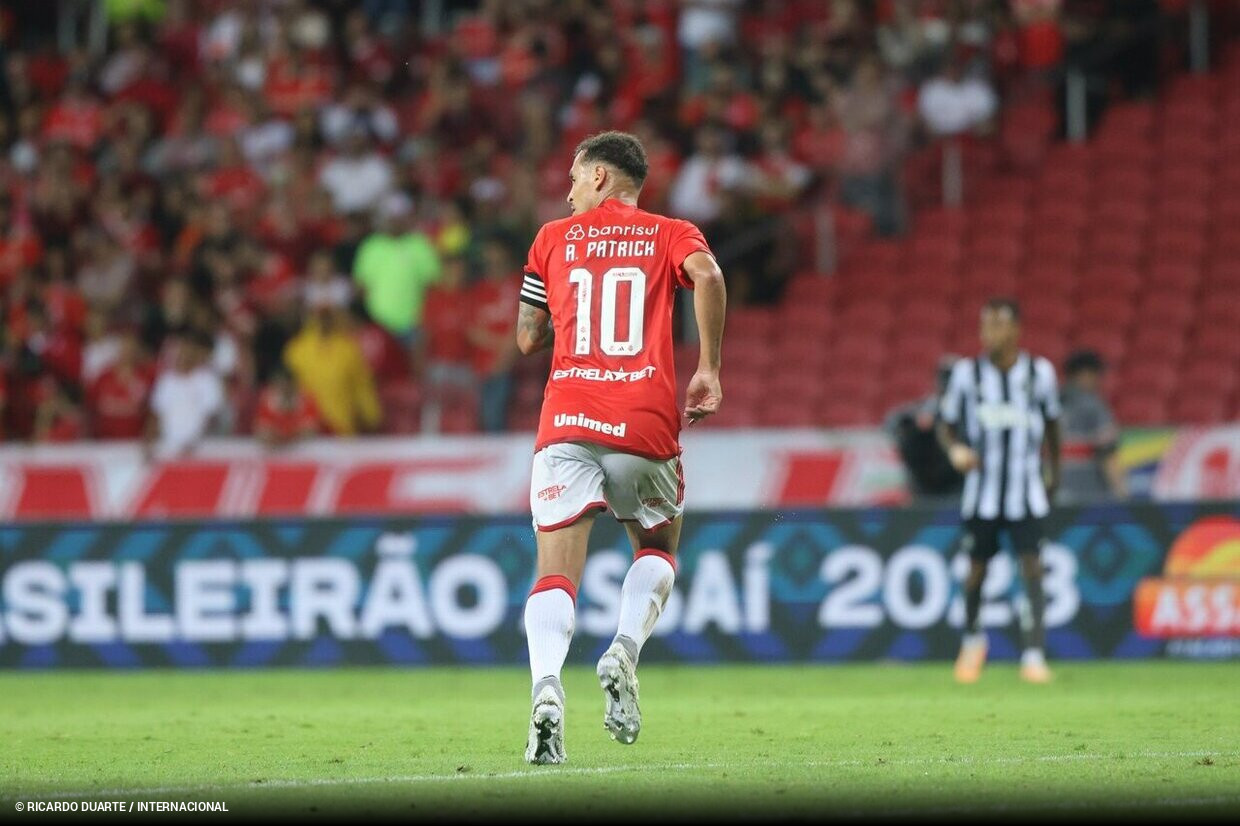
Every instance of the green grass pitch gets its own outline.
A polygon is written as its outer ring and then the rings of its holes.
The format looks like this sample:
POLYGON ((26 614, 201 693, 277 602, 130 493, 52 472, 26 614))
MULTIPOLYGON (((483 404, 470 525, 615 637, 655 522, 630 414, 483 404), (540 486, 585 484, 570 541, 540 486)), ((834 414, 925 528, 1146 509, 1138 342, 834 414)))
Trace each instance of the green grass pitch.
POLYGON ((223 800, 233 814, 427 818, 435 816, 529 818, 547 822, 568 815, 607 820, 656 812, 663 818, 718 816, 923 815, 992 817, 1012 812, 1228 818, 1240 816, 1240 664, 1234 663, 1057 663, 1057 681, 1045 687, 1022 684, 1012 664, 990 664, 977 686, 955 686, 949 664, 808 666, 643 666, 640 671, 644 726, 638 743, 625 747, 610 741, 601 727, 602 697, 590 669, 566 671, 568 764, 534 768, 521 762, 528 716, 528 674, 519 669, 374 669, 231 672, 7 673, 0 675, 0 815, 5 820, 18 802, 53 800, 223 800))

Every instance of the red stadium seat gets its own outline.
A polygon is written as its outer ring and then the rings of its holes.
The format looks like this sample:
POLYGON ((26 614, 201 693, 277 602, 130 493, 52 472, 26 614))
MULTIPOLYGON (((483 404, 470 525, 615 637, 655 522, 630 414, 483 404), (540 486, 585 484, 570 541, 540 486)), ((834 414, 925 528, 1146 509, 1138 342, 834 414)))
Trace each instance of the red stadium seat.
POLYGON ((866 335, 837 335, 827 346, 829 361, 846 369, 873 370, 885 359, 888 345, 888 338, 886 333, 866 335))
POLYGON ((963 253, 962 245, 959 238, 948 236, 932 236, 930 237, 914 237, 909 241, 907 249, 907 260, 911 262, 922 262, 931 261, 945 263, 954 263, 959 261, 963 253))
POLYGON ((937 207, 920 211, 913 219, 913 232, 919 235, 932 236, 961 236, 969 224, 969 219, 965 212, 960 209, 944 207, 937 207))
POLYGON ((1134 316, 1134 307, 1125 294, 1114 292, 1109 292, 1104 289, 1090 289, 1077 301, 1075 317, 1077 326, 1081 328, 1125 328, 1134 316))
POLYGON ((1229 287, 1240 289, 1240 231, 1236 235, 1237 248, 1234 253, 1223 255, 1216 253, 1206 267, 1205 285, 1211 289, 1229 287))
POLYGON ((1106 361, 1112 363, 1118 362, 1124 354, 1125 348, 1125 338, 1123 334, 1110 330, 1084 330, 1078 329, 1070 338, 1069 346, 1073 349, 1091 349, 1095 351, 1106 361))
POLYGON ((1202 279, 1203 271, 1200 265, 1173 258, 1160 257, 1151 260, 1146 272, 1145 287, 1153 289, 1168 289, 1188 293, 1195 289, 1202 279))
POLYGON ((783 303, 788 304, 809 305, 823 307, 830 306, 838 292, 839 287, 838 282, 834 277, 815 274, 800 274, 791 280, 786 287, 783 297, 783 303))
MULTIPOLYGON (((1136 157, 1137 147, 1121 147, 1116 157, 1117 165, 1104 167, 1099 170, 1096 185, 1096 192, 1105 194, 1110 198, 1116 199, 1145 200, 1151 195, 1154 185, 1152 177, 1146 169, 1139 165, 1140 159, 1136 157)), ((1100 162, 1106 163, 1106 159, 1100 156, 1100 162)))
POLYGON ((1217 121, 1217 110, 1215 105, 1208 100, 1187 98, 1169 98, 1168 103, 1163 106, 1159 117, 1165 130, 1198 134, 1212 131, 1217 121))
POLYGON ((1067 329, 1072 323, 1074 316, 1074 309, 1067 299, 1037 300, 1033 298, 1027 299, 1021 299, 1022 327, 1030 330, 1034 329, 1059 333, 1067 329))
POLYGON ((1020 231, 1027 223, 1030 214, 1024 201, 992 202, 973 209, 968 213, 970 233, 974 238, 1002 235, 1020 231))
POLYGON ((970 243, 966 253, 966 259, 975 262, 988 263, 993 266, 1016 265, 1024 258, 1024 247, 1022 237, 1014 230, 996 228, 993 232, 975 236, 970 243))
POLYGON ((1100 181, 1096 188, 1097 192, 1115 191, 1116 187, 1110 184, 1110 175, 1125 170, 1147 169, 1159 152, 1145 135, 1112 135, 1103 135, 1091 143, 1097 168, 1108 176, 1106 181, 1100 181))
POLYGON ((1196 164, 1177 164, 1169 160, 1161 171, 1156 180, 1159 197, 1208 198, 1214 187, 1215 179, 1210 168, 1196 164))
POLYGON ((1104 200, 1098 203, 1094 212, 1093 221, 1096 226, 1104 226, 1118 230, 1140 231, 1151 222, 1152 217, 1150 207, 1143 201, 1104 196, 1104 200))
POLYGON ((1104 260, 1092 262, 1082 274, 1079 283, 1079 294, 1082 299, 1091 296, 1116 297, 1126 298, 1135 294, 1140 287, 1141 277, 1138 269, 1134 264, 1110 262, 1104 260))
POLYGON ((1189 358, 1213 361, 1228 361, 1235 362, 1240 360, 1240 335, 1237 335, 1235 328, 1228 328, 1212 326, 1198 326, 1189 344, 1188 350, 1189 358))
POLYGON ((1138 394, 1120 396, 1114 407, 1114 413, 1118 421, 1125 426, 1154 426, 1168 423, 1167 403, 1164 399, 1138 394))
POLYGON ((1035 230, 1048 227, 1079 230, 1089 224, 1091 216, 1089 209, 1083 202, 1054 197, 1050 200, 1042 201, 1035 205, 1030 224, 1031 228, 1035 230))
MULTIPOLYGON (((725 332, 723 343, 723 361, 728 367, 729 375, 734 371, 760 373, 768 370, 775 357, 774 351, 768 342, 755 343, 741 342, 730 336, 725 332)), ((686 372, 680 369, 681 365, 677 365, 678 377, 688 378, 687 369, 695 369, 696 357, 686 365, 686 372)))
POLYGON ((1170 411, 1170 420, 1176 424, 1195 425, 1217 424, 1225 419, 1228 406, 1226 396, 1216 393, 1204 393, 1189 395, 1179 395, 1172 401, 1170 411))
POLYGON ((1069 302, 1078 284, 1078 277, 1075 263, 1068 260, 1042 259, 1033 256, 1027 265, 1018 283, 1018 292, 1025 303, 1032 301, 1048 300, 1069 302))
POLYGON ((1184 165, 1193 164, 1204 166, 1211 164, 1218 155, 1218 144, 1208 136, 1198 132, 1169 132, 1162 135, 1158 143, 1158 151, 1163 158, 1176 159, 1176 162, 1184 165))
POLYGON ((1099 139, 1109 135, 1127 136, 1134 135, 1145 136, 1151 132, 1155 121, 1155 109, 1150 103, 1139 101, 1117 103, 1112 105, 1106 110, 1096 133, 1099 139))
POLYGON ((839 315, 840 326, 846 328, 857 326, 873 330, 880 330, 885 329, 892 323, 893 313, 890 304, 884 301, 864 300, 852 304, 843 308, 839 315))
POLYGON ((904 251, 902 245, 895 241, 874 239, 866 242, 856 248, 853 256, 856 261, 864 261, 866 269, 885 271, 895 271, 902 265, 904 251))
POLYGON ((950 338, 947 330, 931 331, 905 327, 891 343, 889 360, 893 369, 912 363, 919 363, 922 358, 936 358, 948 349, 950 338))
POLYGON ((1040 163, 1044 158, 1049 146, 1052 134, 1059 122, 1059 113, 1049 101, 1037 100, 1010 105, 1000 126, 1000 139, 1008 161, 1017 166, 1031 167, 1040 163))
POLYGON ((1033 230, 1028 237, 1025 261, 1027 269, 1037 269, 1043 266, 1070 267, 1080 260, 1084 250, 1084 243, 1080 233, 1073 231, 1049 230, 1033 230))
POLYGON ((1166 360, 1173 363, 1178 361, 1187 348, 1187 341, 1183 330, 1156 324, 1144 325, 1138 322, 1130 339, 1126 351, 1126 357, 1136 361, 1159 361, 1166 360))
POLYGON ((719 428, 753 428, 761 425, 759 410, 756 406, 739 404, 730 398, 726 398, 718 413, 710 417, 702 424, 694 427, 719 428))
POLYGON ((864 402, 839 398, 825 402, 819 413, 818 419, 824 426, 837 427, 860 427, 875 424, 879 417, 871 412, 870 405, 864 402))
POLYGON ((770 376, 763 387, 767 398, 809 406, 817 405, 827 386, 820 374, 804 370, 778 372, 770 376))
POLYGON ((1037 198, 1039 202, 1044 200, 1067 199, 1084 202, 1088 199, 1093 187, 1093 182, 1086 169, 1070 168, 1058 168, 1053 165, 1048 166, 1038 181, 1037 198))
POLYGON ((1157 201, 1155 208, 1156 219, 1161 226, 1185 228, 1203 229, 1209 225, 1212 213, 1211 204, 1201 199, 1196 198, 1171 196, 1157 201))
POLYGON ((1139 231, 1117 230, 1106 227, 1098 227, 1091 235, 1086 247, 1086 256, 1095 263, 1135 265, 1145 251, 1145 237, 1139 231))
POLYGON ((1159 396, 1167 396, 1178 383, 1179 377, 1177 369, 1172 364, 1134 361, 1130 359, 1124 369, 1117 377, 1118 384, 1127 390, 1137 388, 1152 390, 1159 396))
POLYGON ((1187 364, 1180 373, 1177 388, 1178 392, 1188 395, 1196 394, 1200 395, 1211 394, 1222 396, 1230 396, 1240 385, 1240 376, 1234 364, 1225 360, 1211 362, 1197 361, 1187 364))
POLYGON ((868 403, 878 396, 881 389, 881 375, 868 371, 853 371, 840 373, 829 377, 825 385, 826 391, 826 396, 830 397, 864 401, 868 403))
POLYGON ((745 405, 756 403, 763 399, 766 393, 766 374, 738 369, 728 369, 727 374, 727 382, 725 388, 725 397, 727 401, 745 405))
POLYGON ((927 373, 923 371, 905 371, 894 373, 884 381, 880 398, 881 405, 884 410, 888 410, 895 405, 923 398, 935 390, 936 377, 933 372, 927 373))
POLYGON ((780 308, 776 322, 780 336, 803 336, 811 338, 825 338, 829 336, 834 322, 833 314, 828 309, 809 304, 800 304, 792 303, 780 308))
POLYGON ((1183 328, 1191 321, 1194 315, 1194 303, 1192 297, 1179 291, 1167 290, 1145 292, 1138 308, 1137 318, 1143 325, 1163 326, 1183 328))
POLYGON ((906 330, 917 330, 941 332, 947 329, 951 325, 954 315, 952 307, 948 303, 932 300, 916 300, 899 310, 897 315, 900 327, 906 330))
POLYGON ((1200 261, 1207 248, 1207 240, 1204 232, 1198 229, 1169 227, 1163 226, 1155 231, 1150 249, 1151 255, 1187 261, 1200 261))
POLYGON ((1198 306, 1197 322, 1203 326, 1209 326, 1213 325, 1233 329, 1240 329, 1240 291, 1209 290, 1205 292, 1198 306))
POLYGON ((743 337, 750 336, 761 339, 769 338, 774 328, 774 311, 767 308, 750 308, 738 307, 729 311, 725 323, 725 328, 729 334, 743 337))

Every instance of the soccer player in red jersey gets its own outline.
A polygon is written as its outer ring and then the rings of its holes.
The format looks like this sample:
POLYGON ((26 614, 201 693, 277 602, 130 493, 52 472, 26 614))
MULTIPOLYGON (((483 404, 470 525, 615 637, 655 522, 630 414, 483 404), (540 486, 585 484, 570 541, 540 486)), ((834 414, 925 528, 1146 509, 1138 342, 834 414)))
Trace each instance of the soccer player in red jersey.
POLYGON ((530 499, 537 540, 537 577, 524 613, 533 683, 533 702, 526 757, 532 763, 563 763, 564 697, 560 676, 574 629, 576 589, 582 575, 591 528, 598 511, 610 509, 626 526, 636 557, 623 582, 617 634, 596 668, 605 697, 604 726, 619 743, 634 743, 640 730, 636 668, 639 653, 671 592, 683 510, 683 480, 678 439, 682 412, 677 402, 672 321, 674 291, 679 287, 692 289, 700 342, 699 365, 688 386, 683 414, 691 424, 717 411, 722 399, 719 376, 726 295, 722 274, 700 231, 690 223, 645 212, 636 206, 648 166, 642 143, 630 134, 611 131, 590 136, 578 146, 570 171, 570 217, 544 224, 533 242, 525 268, 517 333, 518 346, 525 355, 552 346, 553 356, 537 434, 530 499))

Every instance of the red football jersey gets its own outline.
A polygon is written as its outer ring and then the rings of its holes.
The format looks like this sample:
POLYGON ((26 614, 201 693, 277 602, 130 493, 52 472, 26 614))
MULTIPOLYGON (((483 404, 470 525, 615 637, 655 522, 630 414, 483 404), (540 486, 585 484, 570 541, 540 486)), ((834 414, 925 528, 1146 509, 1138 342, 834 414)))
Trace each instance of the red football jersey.
POLYGON ((555 335, 552 362, 542 408, 536 450, 555 442, 584 441, 656 459, 678 456, 681 417, 674 366, 672 323, 674 289, 694 286, 682 268, 686 257, 697 251, 711 252, 701 232, 689 222, 652 214, 612 198, 590 211, 543 225, 532 245, 524 274, 521 301, 550 312, 555 335))

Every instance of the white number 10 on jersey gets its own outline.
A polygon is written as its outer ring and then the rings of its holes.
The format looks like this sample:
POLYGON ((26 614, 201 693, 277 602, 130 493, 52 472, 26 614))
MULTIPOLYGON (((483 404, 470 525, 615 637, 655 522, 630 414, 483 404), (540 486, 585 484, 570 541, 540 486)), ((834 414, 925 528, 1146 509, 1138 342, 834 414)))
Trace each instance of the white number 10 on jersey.
MULTIPOLYGON (((612 267, 602 274, 599 345, 604 355, 623 356, 638 354, 643 348, 646 273, 635 267, 612 267), (624 282, 630 283, 628 303, 628 334, 626 340, 616 341, 619 285, 624 282)), ((574 354, 587 356, 591 350, 592 333, 591 326, 593 303, 594 275, 586 268, 573 268, 568 279, 577 288, 577 304, 574 354)))

